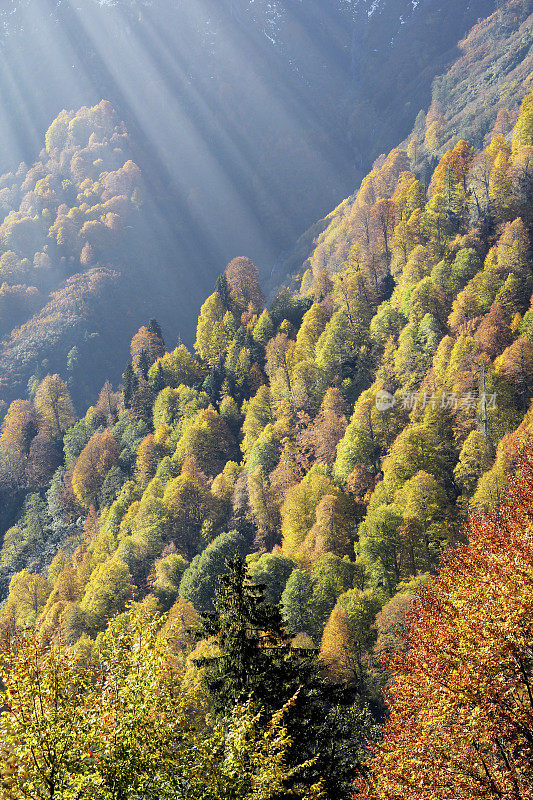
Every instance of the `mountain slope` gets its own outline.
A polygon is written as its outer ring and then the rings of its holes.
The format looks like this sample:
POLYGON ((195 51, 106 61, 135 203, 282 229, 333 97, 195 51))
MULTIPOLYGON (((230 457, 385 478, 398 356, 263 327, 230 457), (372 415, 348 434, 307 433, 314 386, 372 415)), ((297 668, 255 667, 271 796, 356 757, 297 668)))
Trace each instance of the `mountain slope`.
POLYGON ((384 675, 375 661, 375 649, 394 638, 394 619, 402 620, 412 593, 438 568, 441 553, 460 541, 468 508, 484 509, 498 503, 533 423, 532 193, 533 97, 530 93, 508 138, 496 136, 482 152, 463 141, 442 155, 427 191, 409 168, 408 153, 396 148, 367 176, 346 218, 343 235, 347 248, 305 275, 299 292, 282 291, 266 310, 253 263, 244 257, 231 262, 200 311, 194 353, 182 344, 167 353, 157 322, 152 319, 133 336, 122 390, 104 385, 96 404, 76 421, 65 382, 49 374, 33 391, 33 400, 12 402, 0 432, 0 485, 5 531, 0 566, 7 602, 0 617, 4 625, 35 624, 49 638, 60 623, 71 641, 83 636, 88 645, 133 595, 137 601, 176 612, 188 601, 200 612, 212 611, 214 592, 229 556, 246 554, 251 573, 282 606, 289 632, 320 648, 323 661, 336 677, 353 683, 378 713, 384 675), (486 195, 480 167, 491 171, 486 195))
MULTIPOLYGON (((465 39, 459 43, 455 59, 447 71, 434 79, 432 90, 432 102, 428 111, 419 113, 413 130, 400 146, 408 151, 411 168, 428 184, 439 156, 461 139, 465 139, 480 147, 489 142, 496 124, 498 133, 508 134, 516 117, 522 98, 530 90, 533 61, 532 50, 533 3, 528 0, 508 0, 494 13, 474 26, 465 39)), ((340 262, 334 253, 340 249, 342 259, 346 253, 345 220, 349 217, 358 192, 356 192, 301 236, 296 246, 274 265, 269 284, 272 288, 283 282, 286 275, 296 274, 300 277, 307 268, 320 268, 329 262, 325 249, 332 252, 332 270, 340 262)))
POLYGON ((5 170, 21 159, 32 164, 40 150, 43 132, 61 109, 96 105, 103 97, 110 101, 132 136, 133 158, 142 171, 164 223, 168 260, 189 246, 199 274, 204 276, 204 294, 222 265, 237 253, 248 253, 258 264, 265 264, 293 241, 306 227, 351 190, 377 155, 406 136, 420 107, 429 104, 431 79, 451 57, 456 45, 478 19, 493 11, 493 0, 439 3, 434 0, 384 0, 380 3, 348 3, 343 0, 291 0, 275 2, 241 0, 209 0, 197 5, 169 0, 99 2, 70 0, 21 0, 4 9, 0 84, 11 124, 0 126, 0 146, 5 170), (19 75, 25 98, 23 105, 12 75, 19 75))

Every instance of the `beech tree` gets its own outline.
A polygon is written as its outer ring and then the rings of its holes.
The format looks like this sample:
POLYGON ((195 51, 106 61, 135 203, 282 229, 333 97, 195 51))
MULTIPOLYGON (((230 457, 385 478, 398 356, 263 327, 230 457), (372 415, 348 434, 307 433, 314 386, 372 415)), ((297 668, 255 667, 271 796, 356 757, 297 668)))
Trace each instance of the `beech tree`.
POLYGON ((315 629, 314 612, 312 603, 313 593, 312 581, 308 573, 300 569, 295 569, 291 572, 281 597, 281 606, 283 618, 289 632, 295 634, 303 632, 312 635, 315 629))
POLYGON ((108 472, 117 462, 119 454, 117 443, 111 430, 108 428, 100 433, 95 432, 77 459, 72 475, 72 488, 78 500, 87 508, 95 504, 98 493, 108 472))
POLYGON ((530 574, 533 561, 530 532, 533 489, 533 470, 530 451, 522 455, 518 479, 512 483, 506 504, 482 517, 474 516, 468 529, 468 544, 446 554, 438 577, 416 602, 408 635, 409 649, 387 660, 394 674, 388 701, 390 713, 382 743, 376 747, 365 785, 359 784, 364 798, 403 798, 407 795, 432 800, 443 796, 443 788, 455 795, 473 798, 528 797, 533 780, 530 731, 533 717, 529 650, 531 646, 531 607, 530 574))
POLYGON ((34 404, 36 410, 42 423, 50 428, 56 436, 61 436, 75 420, 73 405, 66 384, 58 374, 46 376, 39 385, 35 393, 34 404))
POLYGON ((31 401, 16 400, 11 403, 2 423, 0 437, 0 446, 14 457, 19 458, 28 456, 31 442, 37 433, 38 425, 38 418, 31 401))
POLYGON ((262 293, 258 283, 259 271, 253 262, 249 259, 245 257, 236 257, 228 264, 224 273, 228 292, 232 302, 239 315, 251 306, 254 312, 258 313, 263 307, 264 302, 262 293))
POLYGON ((85 616, 87 629, 92 633, 104 629, 109 619, 117 613, 123 611, 127 603, 131 600, 134 587, 128 567, 116 556, 97 566, 92 573, 84 593, 80 606, 85 616))
POLYGON ((282 522, 283 550, 286 555, 290 556, 294 554, 303 542, 307 534, 311 529, 316 520, 315 511, 319 502, 325 495, 338 493, 329 477, 318 469, 314 468, 296 485, 290 489, 281 508, 282 522))
POLYGON ((216 366, 225 355, 232 333, 224 323, 226 311, 219 294, 215 292, 203 303, 198 320, 195 348, 201 358, 212 367, 216 366))

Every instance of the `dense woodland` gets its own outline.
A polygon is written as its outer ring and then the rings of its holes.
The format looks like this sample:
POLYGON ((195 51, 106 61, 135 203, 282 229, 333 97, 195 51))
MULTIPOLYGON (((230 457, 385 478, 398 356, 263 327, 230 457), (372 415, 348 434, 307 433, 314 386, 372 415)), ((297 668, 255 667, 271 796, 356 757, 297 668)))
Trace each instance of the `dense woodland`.
POLYGON ((446 0, 353 0, 254 0, 206 0, 192 5, 184 0, 9 0, 0 10, 0 85, 5 111, 0 123, 0 411, 2 418, 10 402, 25 395, 28 380, 56 373, 67 381, 78 416, 91 404, 106 379, 118 386, 133 332, 155 315, 169 343, 175 344, 179 332, 190 349, 193 343, 198 311, 221 269, 235 254, 246 253, 259 266, 263 291, 268 298, 315 250, 314 240, 330 223, 329 217, 313 225, 292 253, 281 255, 307 227, 357 187, 377 156, 405 138, 416 120, 414 133, 404 144, 416 175, 427 185, 439 158, 461 138, 482 150, 489 142, 500 108, 510 112, 499 127, 507 135, 525 92, 531 89, 533 0, 446 0))
POLYGON ((13 150, 21 154, 17 158, 32 162, 40 148, 42 132, 60 109, 94 105, 104 96, 110 101, 134 138, 137 162, 159 198, 158 211, 165 220, 172 246, 192 257, 205 276, 200 291, 205 295, 221 265, 236 252, 248 252, 259 262, 293 243, 294 238, 354 187, 376 156, 405 137, 417 112, 429 104, 432 80, 454 60, 457 43, 478 20, 496 11, 496 0, 447 0, 446 6, 436 0, 207 0, 193 5, 183 0, 8 0, 0 10, 0 87, 12 125, 0 126, 0 171, 10 167, 13 150), (24 105, 11 77, 21 69, 19 51, 24 52, 24 105), (217 200, 223 192, 225 210, 217 200), (47 46, 52 36, 57 47, 47 46), (178 229, 172 238, 171 224, 178 229))
MULTIPOLYGON (((506 0, 488 17, 479 19, 464 38, 459 41, 449 64, 433 81, 429 110, 424 107, 417 113, 414 101, 406 105, 413 111, 408 128, 410 133, 399 146, 410 154, 411 167, 425 184, 429 184, 433 172, 442 155, 462 138, 480 150, 489 144, 494 133, 496 120, 500 113, 499 129, 507 134, 516 117, 524 92, 531 88, 531 75, 533 64, 531 45, 533 25, 533 5, 530 0, 506 0)), ((406 74, 406 64, 419 57, 418 44, 424 33, 419 30, 414 42, 408 37, 404 44, 403 58, 400 63, 388 64, 398 81, 394 89, 386 94, 392 104, 385 125, 377 119, 371 131, 371 137, 377 136, 381 151, 386 152, 400 140, 401 134, 391 141, 381 139, 394 129, 394 118, 401 114, 402 80, 410 87, 414 86, 406 74)), ((274 274, 279 284, 285 282, 287 273, 296 272, 315 249, 317 237, 332 223, 331 213, 311 226, 276 264, 274 274)), ((349 128, 357 128, 368 113, 368 104, 379 102, 382 110, 387 104, 380 90, 379 79, 383 56, 379 47, 372 56, 373 62, 365 89, 351 117, 349 128)), ((356 200, 355 194, 339 207, 339 211, 356 200)), ((448 4, 445 11, 448 19, 454 14, 454 10, 448 4)), ((424 81, 425 69, 419 78, 424 81)))
MULTIPOLYGON (((122 294, 124 302, 129 296, 125 260, 134 270, 137 263, 134 254, 142 192, 140 170, 129 157, 129 138, 109 103, 102 101, 99 105, 74 112, 62 112, 53 122, 45 135, 46 147, 39 161, 29 167, 22 163, 16 172, 4 174, 0 181, 1 226, 0 289, 0 395, 2 402, 23 395, 28 380, 40 380, 48 371, 69 375, 75 401, 94 391, 102 368, 77 372, 79 358, 91 360, 100 348, 102 336, 107 338, 117 326, 107 319, 122 294)), ((110 369, 118 351, 116 343, 103 359, 104 372, 110 369)))
MULTIPOLYGON (((233 258, 200 309, 194 350, 181 343, 168 351, 158 321, 151 317, 133 336, 120 387, 106 384, 84 416, 77 419, 67 381, 54 372, 32 378, 25 398, 11 402, 2 424, 0 443, 4 529, 0 566, 5 602, 0 612, 4 696, 8 711, 0 717, 1 798, 78 798, 343 798, 360 792, 366 798, 531 798, 532 794, 531 544, 533 351, 532 262, 533 96, 526 87, 519 112, 501 110, 484 148, 460 139, 443 152, 426 184, 417 165, 417 130, 406 147, 379 158, 356 194, 336 209, 291 288, 282 288, 267 308, 254 262, 244 257, 233 258)), ((117 161, 106 179, 84 177, 57 224, 58 248, 81 229, 87 238, 78 257, 92 259, 135 205, 136 169, 117 161)), ((65 147, 89 113, 108 117, 106 104, 55 122, 46 138, 51 149, 65 147)), ((13 260, 12 268, 42 275, 45 265, 13 260)), ((43 192, 75 192, 44 181, 43 192)), ((434 136, 430 114, 425 137, 434 136)))

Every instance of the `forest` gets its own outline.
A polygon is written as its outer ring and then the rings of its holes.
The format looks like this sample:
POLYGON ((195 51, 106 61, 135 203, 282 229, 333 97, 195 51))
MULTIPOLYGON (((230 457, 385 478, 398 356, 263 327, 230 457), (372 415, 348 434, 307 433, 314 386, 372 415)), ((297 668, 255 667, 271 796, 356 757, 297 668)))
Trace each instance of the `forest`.
MULTIPOLYGON (((194 345, 168 346, 155 313, 133 334, 120 383, 105 381, 82 416, 70 373, 84 373, 86 353, 64 348, 68 372, 41 362, 26 385, 8 405, 1 427, 0 676, 0 799, 74 800, 344 798, 429 800, 533 797, 532 537, 533 493, 533 92, 528 78, 513 89, 521 104, 500 105, 484 141, 450 140, 449 120, 436 101, 405 143, 377 159, 357 190, 327 217, 304 262, 267 303, 256 264, 244 255, 231 259, 200 308, 194 345)), ((85 318, 84 291, 104 297, 96 312, 112 327, 113 285, 121 280, 107 254, 122 251, 142 205, 140 168, 125 158, 128 137, 107 101, 91 108, 58 116, 45 137, 49 162, 5 179, 0 196, 21 206, 3 221, 0 233, 14 248, 0 259, 7 331, 37 307, 39 314, 9 337, 22 364, 32 363, 35 325, 53 338, 57 308, 67 308, 67 330, 85 318), (39 244, 47 223, 66 283, 59 282, 39 244), (39 298, 53 286, 54 300, 48 306, 39 298), (70 179, 53 180, 68 163, 70 179)))
POLYGON ((172 346, 180 336, 192 348, 199 309, 226 263, 243 252, 256 263, 268 302, 314 252, 317 237, 330 225, 331 209, 356 188, 377 157, 398 143, 409 153, 412 169, 426 186, 441 156, 462 138, 481 150, 487 144, 499 112, 507 108, 510 126, 530 85, 533 0, 506 0, 494 13, 494 0, 440 4, 435 0, 358 0, 351 8, 342 0, 272 3, 244 0, 202 0, 207 6, 194 13, 181 1, 12 0, 8 11, 0 10, 0 88, 6 112, 0 123, 0 377, 0 413, 2 419, 11 401, 25 396, 29 382, 57 372, 67 381, 76 412, 81 416, 107 380, 118 386, 133 332, 154 316, 172 346), (17 91, 11 76, 24 72, 24 92, 17 91))

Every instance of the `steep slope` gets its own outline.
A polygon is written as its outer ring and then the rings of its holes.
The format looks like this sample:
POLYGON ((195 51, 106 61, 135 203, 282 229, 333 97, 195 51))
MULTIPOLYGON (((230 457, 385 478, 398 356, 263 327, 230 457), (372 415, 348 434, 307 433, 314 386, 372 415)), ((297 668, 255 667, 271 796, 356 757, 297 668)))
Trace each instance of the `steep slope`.
POLYGON ((377 652, 403 647, 397 636, 414 592, 438 569, 441 554, 463 539, 463 525, 469 508, 486 509, 498 503, 533 425, 533 328, 531 240, 533 215, 533 94, 527 95, 509 136, 496 135, 482 151, 461 140, 440 158, 427 191, 410 168, 407 152, 396 148, 364 179, 356 199, 345 210, 344 227, 314 270, 305 272, 300 292, 281 291, 266 310, 254 263, 243 257, 231 261, 199 313, 194 353, 182 344, 167 353, 158 323, 152 319, 133 336, 122 389, 104 385, 97 402, 77 421, 64 380, 51 374, 34 388, 33 399, 11 403, 0 434, 0 485, 5 532, 0 557, 0 575, 6 600, 0 619, 6 629, 34 623, 45 638, 53 638, 59 626, 70 642, 81 638, 86 649, 133 597, 145 609, 158 608, 179 615, 188 602, 200 613, 212 611, 215 590, 231 556, 246 557, 251 575, 282 608, 286 627, 306 648, 319 647, 324 668, 353 687, 377 715, 386 675, 376 662, 377 652))
POLYGON ((0 124, 0 148, 5 170, 21 159, 32 164, 41 146, 42 133, 61 109, 95 105, 103 97, 110 101, 132 136, 133 159, 141 169, 161 214, 169 261, 187 247, 186 260, 193 259, 205 293, 223 264, 237 253, 247 252, 258 264, 266 264, 317 218, 351 190, 378 154, 406 136, 420 107, 429 105, 431 80, 452 57, 457 43, 478 19, 493 11, 493 1, 390 0, 350 3, 340 0, 286 0, 274 3, 263 0, 209 0, 193 6, 182 0, 116 0, 110 3, 70 0, 20 0, 4 8, 0 86, 10 124, 0 124), (24 103, 20 101, 19 87, 24 86, 24 103))
POLYGON ((188 264, 192 261, 190 244, 173 256, 157 242, 166 241, 154 202, 137 165, 132 160, 131 139, 109 102, 102 101, 95 106, 59 114, 48 129, 40 159, 29 167, 22 162, 16 171, 0 176, 0 413, 14 397, 23 395, 30 378, 40 379, 50 369, 68 377, 73 399, 82 409, 107 378, 118 381, 127 358, 131 326, 139 325, 157 305, 161 322, 177 335, 175 320, 177 312, 186 331, 190 308, 198 307, 205 290, 188 264), (81 356, 87 365, 82 371, 75 367, 81 356))
POLYGON ((496 12, 476 25, 459 45, 459 57, 445 74, 436 78, 433 84, 431 105, 424 121, 421 114, 411 135, 405 143, 417 169, 430 168, 432 161, 460 139, 467 139, 479 148, 495 133, 506 135, 511 129, 524 93, 531 90, 533 70, 533 4, 519 0, 502 4, 496 12))
MULTIPOLYGON (((489 142, 493 131, 506 135, 512 127, 523 97, 531 89, 533 4, 530 0, 508 0, 486 19, 479 21, 459 44, 452 65, 433 81, 431 106, 427 112, 420 111, 411 134, 399 145, 408 151, 412 169, 428 184, 439 156, 461 139, 466 139, 478 147, 489 142)), ((287 274, 302 274, 302 268, 327 265, 328 259, 325 250, 331 251, 333 270, 338 262, 335 252, 339 249, 343 258, 345 254, 345 219, 349 216, 356 197, 355 193, 301 236, 296 246, 277 262, 272 271, 269 285, 274 288, 284 281, 287 274)), ((384 142, 382 130, 376 129, 376 142, 384 142)), ((368 87, 368 97, 374 97, 377 86, 373 91, 368 87)), ((390 65, 395 75, 400 67, 390 65)), ((392 128, 384 126, 387 137, 392 128)))
MULTIPOLYGON (((1 129, 7 159, 12 151, 32 158, 2 177, 0 205, 3 214, 0 318, 0 400, 5 404, 20 394, 29 379, 51 367, 69 378, 74 401, 82 409, 106 377, 117 381, 127 354, 128 329, 157 312, 166 336, 176 337, 176 310, 180 312, 179 332, 190 344, 197 310, 223 264, 237 252, 248 252, 263 268, 310 221, 358 183, 362 166, 378 154, 376 149, 405 135, 412 126, 417 103, 422 102, 441 63, 453 59, 457 40, 492 3, 480 2, 441 7, 432 0, 387 0, 380 3, 310 2, 209 4, 193 13, 187 4, 165 2, 100 4, 25 0, 4 13, 0 79, 12 125, 1 129), (106 330, 102 293, 91 299, 85 283, 82 313, 54 311, 51 290, 64 301, 77 283, 60 284, 70 276, 98 264, 113 274, 117 329, 113 336, 106 330), (99 172, 120 169, 133 162, 126 217, 118 221, 99 207, 99 191, 110 204, 109 189, 99 185, 99 172), (66 367, 71 348, 91 354, 92 367, 83 373, 66 367), (77 112, 61 112, 49 130, 47 150, 39 153, 51 111, 91 100, 77 112), (25 105, 22 109, 10 76, 17 69, 24 81, 25 105), (102 129, 94 109, 105 108, 109 118, 102 129), (98 148, 106 150, 113 164, 100 163, 98 148), (54 332, 49 334, 43 321, 55 315, 54 332), (71 124, 75 132, 62 139, 62 126, 71 124), (11 251, 24 267, 6 264, 11 251), (26 268, 36 257, 46 268, 26 268), (24 70, 17 59, 26 52, 24 70)), ((497 52, 509 51, 525 33, 527 3, 508 0, 497 52)), ((276 284, 308 257, 315 231, 302 240, 299 254, 275 273, 276 284)), ((526 63, 520 50, 516 70, 499 60, 496 68, 519 86, 526 63)), ((468 64, 457 71, 472 70, 478 44, 467 45, 468 64)), ((317 224, 317 233, 330 222, 317 224)))

